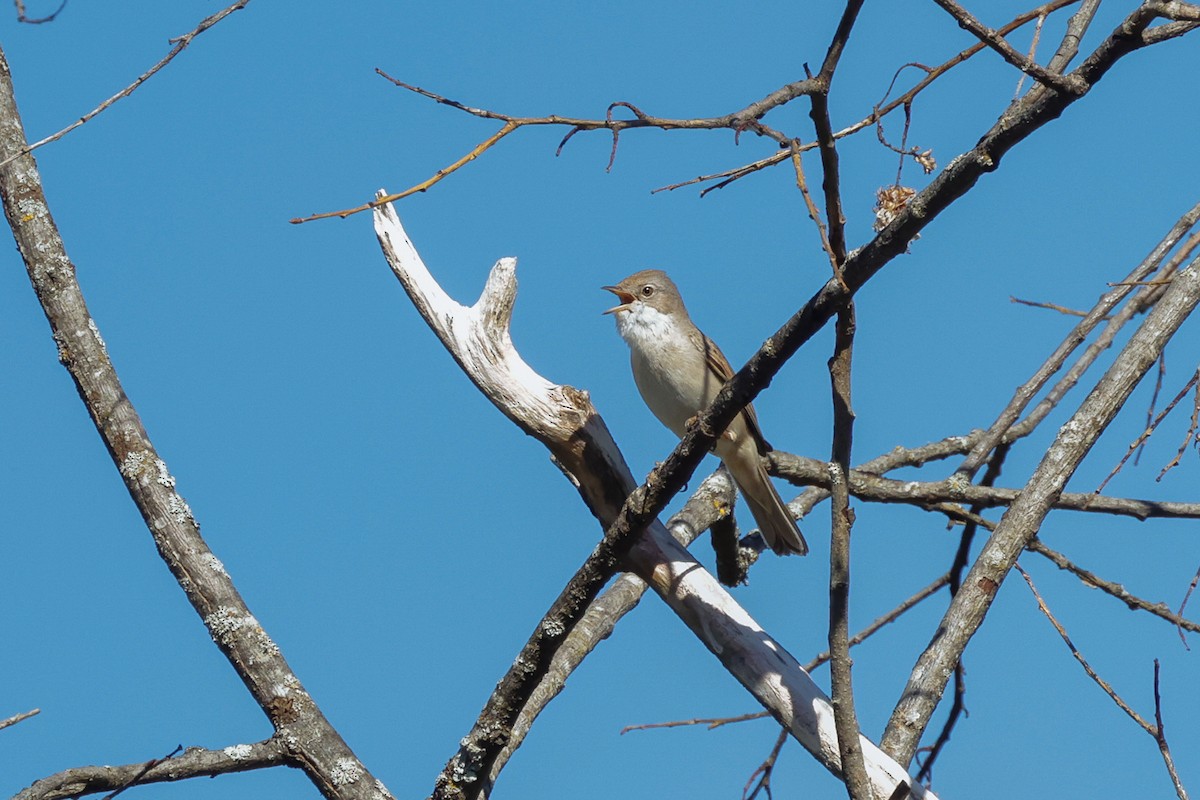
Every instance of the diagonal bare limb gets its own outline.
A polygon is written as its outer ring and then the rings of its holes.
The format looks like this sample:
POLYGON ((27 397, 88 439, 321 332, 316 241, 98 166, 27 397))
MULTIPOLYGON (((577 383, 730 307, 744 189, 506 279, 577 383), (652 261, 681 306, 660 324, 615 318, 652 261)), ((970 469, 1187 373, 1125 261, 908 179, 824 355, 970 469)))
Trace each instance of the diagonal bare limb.
POLYGON ((1200 633, 1200 623, 1194 622, 1181 616, 1182 612, 1174 613, 1163 603, 1152 603, 1131 593, 1118 583, 1106 580, 1074 563, 1064 555, 1051 548, 1036 537, 1027 547, 1029 551, 1037 553, 1045 557, 1061 569, 1072 573, 1088 586, 1096 588, 1122 601, 1129 609, 1146 611, 1175 625, 1180 631, 1187 630, 1200 633))
MULTIPOLYGON (((174 45, 167 55, 129 85, 66 127, 34 143, 25 145, 20 151, 10 155, 0 162, 0 168, 5 167, 15 159, 62 138, 72 131, 86 123, 118 101, 130 95, 145 82, 168 64, 191 43, 193 39, 236 11, 245 7, 251 0, 240 0, 231 5, 207 17, 198 24, 196 28, 184 35, 171 39, 170 43, 174 45)), ((57 15, 62 7, 50 17, 32 22, 45 22, 57 15)))
POLYGON ((29 711, 16 714, 0 721, 0 730, 17 724, 40 713, 40 709, 35 708, 29 711))
POLYGON ((1087 89, 1077 76, 1066 76, 1049 71, 1013 48, 1001 34, 984 25, 968 11, 954 0, 934 0, 934 2, 955 18, 961 28, 968 31, 988 47, 997 52, 1006 61, 1046 87, 1062 93, 1081 94, 1087 89))
POLYGON ((327 798, 376 799, 381 788, 321 712, 264 629, 252 615, 225 568, 208 547, 164 460, 160 457, 118 377, 96 323, 89 312, 64 243, 48 207, 34 158, 29 154, 6 59, 0 51, 0 155, 10 166, 0 170, 0 190, 5 214, 38 299, 50 325, 60 356, 149 530, 161 556, 217 646, 278 731, 287 731, 295 742, 295 754, 309 778, 327 798), (361 780, 337 782, 333 777, 350 769, 361 780))
POLYGON ((1013 567, 1023 578, 1034 596, 1039 608, 1059 634, 1064 643, 1090 679, 1098 685, 1114 702, 1127 715, 1145 731, 1151 735, 1155 735, 1154 726, 1147 721, 1123 700, 1106 680, 1098 674, 1074 644, 1065 629, 1050 610, 1028 574, 1018 563, 1013 567))

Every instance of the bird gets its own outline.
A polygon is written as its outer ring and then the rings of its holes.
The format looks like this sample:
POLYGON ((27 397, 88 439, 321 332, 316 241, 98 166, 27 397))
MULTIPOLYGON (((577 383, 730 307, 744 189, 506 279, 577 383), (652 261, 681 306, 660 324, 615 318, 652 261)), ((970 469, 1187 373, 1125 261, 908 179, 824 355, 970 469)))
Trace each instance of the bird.
MULTIPOLYGON (((603 289, 616 295, 621 304, 602 312, 614 315, 619 334, 630 347, 633 378, 643 400, 659 421, 682 439, 690 422, 709 406, 734 372, 719 347, 692 322, 676 284, 661 270, 647 268, 603 289)), ((768 546, 778 555, 805 554, 809 548, 793 516, 770 481, 761 457, 772 451, 763 436, 754 409, 748 403, 717 440, 713 448, 736 483, 768 546)))

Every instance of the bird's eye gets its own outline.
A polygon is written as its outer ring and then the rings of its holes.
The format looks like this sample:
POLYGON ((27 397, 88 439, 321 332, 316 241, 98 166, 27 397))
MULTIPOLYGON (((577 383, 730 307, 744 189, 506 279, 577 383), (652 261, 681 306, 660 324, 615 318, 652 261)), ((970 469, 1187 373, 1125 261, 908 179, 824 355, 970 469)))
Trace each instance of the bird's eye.
POLYGON ((646 285, 641 289, 643 297, 649 297, 653 294, 655 290, 653 285, 646 285))

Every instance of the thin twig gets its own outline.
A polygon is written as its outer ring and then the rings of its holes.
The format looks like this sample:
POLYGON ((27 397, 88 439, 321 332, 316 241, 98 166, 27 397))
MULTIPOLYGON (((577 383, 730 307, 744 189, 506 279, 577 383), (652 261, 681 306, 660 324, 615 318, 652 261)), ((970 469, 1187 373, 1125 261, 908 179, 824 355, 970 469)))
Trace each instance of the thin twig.
MULTIPOLYGON (((849 640, 849 646, 854 647, 861 643, 886 625, 894 622, 903 614, 947 585, 949 581, 949 574, 945 573, 915 593, 890 611, 876 619, 869 625, 849 640)), ((805 671, 810 672, 830 660, 830 653, 827 649, 802 666, 805 671)))
MULTIPOLYGON (((1065 307, 1057 304, 1033 301, 1021 299, 1014 296, 1010 296, 1010 302, 1023 305, 1051 310, 1067 315, 1082 317, 1086 317, 1089 312, 1085 312, 1065 307)), ((1106 319, 1109 317, 1103 317, 1100 319, 1106 319)))
POLYGON ((111 800, 124 792, 128 789, 136 785, 157 766, 168 761, 183 750, 183 745, 177 745, 175 749, 163 757, 149 760, 121 786, 104 796, 103 800, 111 800))
MULTIPOLYGON (((604 129, 613 134, 613 148, 609 164, 611 168, 619 135, 623 130, 638 128, 709 130, 725 128, 734 130, 735 136, 746 129, 780 143, 782 149, 775 154, 748 164, 654 189, 652 194, 715 180, 720 182, 703 190, 701 196, 768 167, 781 163, 791 158, 789 137, 762 124, 760 118, 769 111, 794 99, 827 89, 828 79, 818 76, 789 84, 741 110, 720 117, 685 119, 660 118, 649 115, 627 102, 612 103, 604 120, 551 115, 540 117, 520 117, 468 105, 395 78, 377 67, 376 72, 396 86, 476 117, 511 123, 517 127, 544 125, 562 125, 571 128, 560 143, 557 153, 577 132, 604 129), (634 111, 635 119, 613 119, 611 111, 617 107, 624 107, 634 111)), ((830 133, 830 141, 853 134, 895 109, 911 102, 913 98, 939 76, 984 48, 982 43, 961 52, 941 66, 928 70, 927 78, 892 104, 873 110, 871 115, 859 123, 836 133, 830 133)), ((1019 16, 997 31, 1002 35, 1079 0, 1052 0, 1038 8, 1019 16)), ((352 208, 291 219, 292 224, 334 217, 343 217, 377 207, 375 201, 352 208)), ((428 188, 463 164, 457 161, 453 167, 442 170, 432 179, 395 196, 397 199, 428 188)), ((822 75, 827 69, 831 75, 844 43, 839 45, 840 30, 827 54, 822 75)), ((819 147, 819 141, 800 146, 801 152, 819 147)), ((496 142, 491 141, 472 152, 475 157, 496 142)), ((919 160, 922 154, 910 153, 919 160)))
POLYGON ((1018 564, 1013 567, 1023 577, 1034 596, 1039 608, 1055 628, 1075 659, 1079 662, 1085 672, 1122 710, 1151 736, 1156 736, 1154 727, 1128 705, 1115 691, 1108 682, 1098 675, 1073 643, 1065 629, 1052 613, 1037 589, 1028 573, 1018 564))
MULTIPOLYGON (((1189 426, 1181 443, 1178 450, 1173 458, 1162 470, 1155 479, 1160 482, 1167 472, 1179 464, 1189 443, 1195 442, 1200 443, 1200 435, 1197 435, 1197 431, 1200 426, 1200 383, 1197 383, 1194 397, 1192 414, 1190 418, 1189 426)), ((1196 377, 1200 377, 1200 368, 1197 369, 1196 377)), ((1196 382, 1195 376, 1192 382, 1196 382)))
MULTIPOLYGON (((851 136, 868 127, 898 108, 902 108, 911 104, 914 98, 941 76, 986 48, 982 42, 965 49, 935 68, 913 63, 907 64, 902 67, 916 67, 924 70, 927 76, 912 88, 890 103, 877 107, 865 118, 833 134, 835 140, 851 136)), ((736 179, 786 160, 790 154, 785 151, 750 164, 654 189, 652 193, 672 190, 720 178, 736 179)), ((1035 9, 1017 16, 1007 24, 996 31, 1004 35, 1048 14, 1079 2, 1079 0, 1052 0, 1035 9)), ((817 147, 816 141, 801 145, 800 150, 804 152, 817 147)), ((727 181, 714 188, 722 188, 732 181, 727 181)), ((907 153, 915 157, 921 154, 907 153)))
MULTIPOLYGON (((1027 58, 1030 62, 1034 62, 1041 34, 1046 17, 1042 16, 1037 19, 1029 51, 1027 58)), ((1018 81, 1013 97, 1014 102, 1019 98, 1026 78, 1026 73, 1022 73, 1018 81)))
POLYGON ((40 709, 36 708, 29 711, 16 714, 6 719, 0 721, 0 730, 17 724, 40 713, 40 709))
POLYGON ((58 140, 89 121, 118 101, 130 95, 146 81, 169 63, 190 44, 193 39, 236 11, 245 7, 251 0, 239 0, 239 1, 211 15, 200 22, 195 29, 185 35, 168 40, 174 46, 167 55, 149 70, 141 75, 132 83, 68 126, 49 136, 29 145, 0 162, 1 169, 17 158, 27 154, 45 145, 58 140))
MULTIPOLYGON (((1178 610, 1177 614, 1182 617, 1190 598, 1200 581, 1200 570, 1198 570, 1191 581, 1178 610)), ((1177 624, 1177 629, 1186 649, 1191 650, 1187 642, 1185 634, 1183 632, 1183 626, 1177 624)))
MULTIPOLYGON (((935 594, 949 583, 949 573, 944 573, 865 627, 848 641, 849 648, 858 646, 887 625, 895 622, 908 611, 935 594)), ((723 725, 768 717, 770 712, 763 711, 731 717, 713 718, 702 718, 627 726, 620 731, 621 735, 631 731, 701 725, 714 729, 723 725)), ((830 660, 830 652, 826 650, 801 666, 804 671, 811 672, 830 660)))
POLYGON ((649 723, 625 726, 619 732, 619 736, 634 731, 705 725, 711 731, 724 725, 759 719, 770 716, 769 712, 762 711, 729 717, 707 718, 696 718, 685 720, 679 720, 656 723, 649 723))
POLYGON ((1188 795, 1177 772, 1166 738, 1162 715, 1160 688, 1160 661, 1155 657, 1154 664, 1153 690, 1155 710, 1155 739, 1179 800, 1188 800, 1188 795))
MULTIPOLYGON (((1047 416, 1096 359, 1106 350, 1124 325, 1159 297, 1160 287, 1153 287, 1134 294, 1129 286, 1117 285, 1102 296, 1084 318, 1062 341, 1051 355, 1016 392, 983 437, 979 439, 957 470, 966 479, 980 468, 1000 441, 1026 435, 1047 416), (1070 356, 1106 318, 1109 322, 1098 337, 1019 425, 1016 421, 1049 380, 1063 367, 1070 356), (1133 295, 1120 311, 1109 318, 1109 314, 1132 293, 1133 295)), ((1167 256, 1200 220, 1200 202, 1180 217, 1164 237, 1128 275, 1126 281, 1140 281, 1161 268, 1163 274, 1172 274, 1181 255, 1189 253, 1195 242, 1200 242, 1200 232, 1193 233, 1176 254, 1164 265, 1167 256)))
POLYGON ((501 139, 516 130, 520 124, 514 121, 507 121, 501 129, 476 146, 471 151, 449 166, 439 170, 431 177, 399 193, 381 196, 369 202, 356 207, 339 211, 318 213, 302 218, 292 218, 289 223, 298 224, 319 219, 335 217, 343 218, 425 191, 476 158, 494 145, 501 139))
POLYGON ((1063 93, 1074 95, 1082 94, 1087 87, 1075 76, 1066 76, 1048 71, 1014 49, 1003 36, 996 31, 985 26, 964 8, 953 0, 933 0, 941 7, 953 16, 961 27, 969 32, 1011 64, 1048 88, 1063 93))
POLYGON ((772 798, 770 783, 774 768, 783 746, 787 740, 788 732, 785 727, 780 733, 768 756, 755 770, 751 775, 743 789, 743 800, 754 800, 760 792, 764 793, 769 800, 772 798), (753 789, 749 788, 754 784, 753 789))
POLYGON ((797 187, 802 196, 810 218, 815 224, 823 249, 829 258, 832 269, 836 272, 838 268, 838 262, 837 257, 829 241, 825 226, 818 210, 809 192, 803 168, 799 140, 793 140, 790 151, 796 177, 797 187))
MULTIPOLYGON (((1134 442, 1129 445, 1126 453, 1108 475, 1093 492, 1098 495, 1137 450, 1153 433, 1165 418, 1200 380, 1200 370, 1197 371, 1182 389, 1134 442)), ((1190 435, 1184 445, 1185 449, 1190 435)))
MULTIPOLYGON (((1154 414, 1157 404, 1166 376, 1165 351, 1160 356, 1154 389, 1148 406, 1146 418, 1146 425, 1148 429, 1152 426, 1154 418, 1154 414)), ((1137 454, 1134 458, 1134 467, 1139 465, 1141 455, 1145 449, 1145 440, 1143 440, 1137 450, 1137 454)))
POLYGON ((68 0, 63 0, 58 8, 53 12, 45 17, 37 18, 29 18, 26 13, 25 3, 21 0, 14 0, 17 13, 17 21, 21 23, 32 24, 41 24, 53 21, 66 7, 68 0))
POLYGON ((1129 592, 1121 584, 1106 580, 1074 563, 1063 554, 1051 548, 1039 539, 1034 538, 1025 549, 1045 557, 1061 569, 1072 573, 1087 585, 1100 590, 1123 602, 1130 610, 1142 610, 1159 617, 1173 624, 1181 633, 1185 630, 1200 632, 1200 624, 1182 617, 1183 609, 1173 614, 1164 603, 1152 603, 1129 592))
MULTIPOLYGON (((998 434, 994 428, 982 441, 987 442, 997 435, 1008 442, 1029 435, 1051 412, 1098 358, 1111 347, 1123 327, 1136 316, 1151 308, 1162 296, 1163 286, 1150 286, 1138 292, 1113 314, 1094 341, 1085 348, 1084 352, 1052 387, 1025 418, 998 434)), ((1200 203, 1182 216, 1171 230, 1134 272, 1148 274, 1158 269, 1159 276, 1172 276, 1200 244, 1200 231, 1194 232, 1180 244, 1180 240, 1200 219, 1200 203), (1177 244, 1178 248, 1164 263, 1163 259, 1177 244)), ((1060 346, 1060 352, 1073 350, 1069 337, 1060 346)), ((1082 322, 1072 333, 1087 336, 1082 322)), ((1106 293, 1100 302, 1104 303, 1111 293, 1106 293)), ((1060 361, 1056 370, 1063 365, 1060 361)))
MULTIPOLYGON (((705 189, 704 193, 716 189, 722 188, 735 180, 786 160, 790 157, 790 150, 785 150, 751 163, 719 172, 656 188, 651 190, 651 194, 673 190, 696 184, 719 179, 726 179, 716 186, 705 189)), ((808 145, 799 146, 801 150, 811 149, 815 147, 815 142, 808 145)))

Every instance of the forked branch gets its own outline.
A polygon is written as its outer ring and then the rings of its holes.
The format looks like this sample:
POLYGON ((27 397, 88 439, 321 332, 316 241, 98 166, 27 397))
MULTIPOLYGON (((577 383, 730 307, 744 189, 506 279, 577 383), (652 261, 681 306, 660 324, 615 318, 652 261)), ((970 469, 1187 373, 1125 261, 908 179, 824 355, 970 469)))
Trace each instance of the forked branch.
MULTIPOLYGON (((492 767, 507 743, 518 714, 549 667, 554 654, 608 578, 623 564, 647 582, 723 664, 824 766, 836 773, 839 768, 833 712, 824 694, 779 643, 774 641, 653 518, 702 457, 712 437, 695 452, 694 464, 682 462, 677 455, 702 441, 699 424, 671 458, 658 467, 646 486, 637 487, 605 425, 583 392, 551 383, 535 373, 516 352, 507 331, 516 289, 514 259, 503 259, 495 266, 479 301, 468 309, 447 296, 418 256, 390 204, 375 211, 376 231, 388 261, 420 313, 470 378, 503 413, 545 445, 607 531, 604 538, 543 619, 488 703, 476 724, 437 781, 435 798, 476 797, 489 792, 492 767)), ((930 796, 864 737, 860 742, 873 792, 887 798, 903 783, 918 797, 930 796)), ((730 417, 738 410, 728 398, 716 410, 730 417)), ((730 419, 703 420, 723 431, 730 419)))

